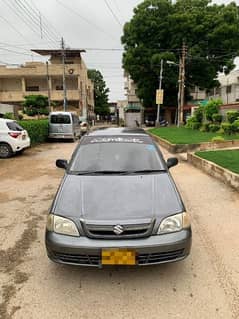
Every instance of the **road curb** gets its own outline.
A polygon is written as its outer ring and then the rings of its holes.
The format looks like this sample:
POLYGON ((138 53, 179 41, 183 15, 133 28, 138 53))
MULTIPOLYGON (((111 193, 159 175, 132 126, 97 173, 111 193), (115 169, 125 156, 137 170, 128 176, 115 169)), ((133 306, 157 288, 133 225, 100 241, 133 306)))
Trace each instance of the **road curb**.
POLYGON ((187 156, 187 162, 200 169, 209 175, 219 180, 237 190, 239 190, 239 174, 234 173, 229 170, 222 167, 214 163, 200 157, 192 153, 188 153, 187 156))
POLYGON ((147 133, 157 142, 171 153, 175 154, 178 153, 186 153, 194 151, 214 150, 219 149, 228 148, 239 147, 239 140, 222 141, 218 142, 207 142, 192 144, 172 144, 166 140, 150 132, 147 133))

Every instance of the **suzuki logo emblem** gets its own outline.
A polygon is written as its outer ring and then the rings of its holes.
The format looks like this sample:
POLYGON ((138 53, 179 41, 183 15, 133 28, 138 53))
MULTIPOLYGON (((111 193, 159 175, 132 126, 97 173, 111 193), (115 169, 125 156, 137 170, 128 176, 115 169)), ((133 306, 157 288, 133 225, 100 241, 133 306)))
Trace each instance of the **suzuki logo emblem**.
POLYGON ((123 226, 119 225, 117 225, 113 227, 113 230, 116 235, 121 235, 124 231, 124 230, 123 226))

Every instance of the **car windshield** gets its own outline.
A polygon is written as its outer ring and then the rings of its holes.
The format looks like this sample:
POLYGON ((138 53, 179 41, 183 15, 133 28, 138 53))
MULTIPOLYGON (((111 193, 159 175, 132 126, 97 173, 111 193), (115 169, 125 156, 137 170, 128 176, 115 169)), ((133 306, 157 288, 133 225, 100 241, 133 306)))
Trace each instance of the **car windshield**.
POLYGON ((95 172, 102 172, 106 173, 115 172, 126 172, 147 171, 148 174, 151 171, 160 171, 165 169, 160 156, 156 148, 150 139, 151 138, 141 139, 132 137, 122 138, 97 138, 93 139, 88 137, 80 146, 73 160, 69 172, 76 173, 84 172, 88 173, 95 172))
POLYGON ((53 124, 69 124, 71 123, 71 119, 69 115, 65 114, 53 114, 55 115, 51 115, 50 122, 53 124))
POLYGON ((8 122, 6 123, 9 129, 13 131, 23 131, 24 129, 16 122, 8 122))

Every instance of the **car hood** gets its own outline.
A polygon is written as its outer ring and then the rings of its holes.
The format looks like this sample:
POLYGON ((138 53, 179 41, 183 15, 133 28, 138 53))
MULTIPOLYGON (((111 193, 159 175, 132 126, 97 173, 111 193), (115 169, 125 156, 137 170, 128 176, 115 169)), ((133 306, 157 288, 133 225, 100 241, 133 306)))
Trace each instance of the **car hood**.
POLYGON ((111 176, 113 175, 97 176, 84 176, 66 175, 59 190, 52 208, 52 212, 66 217, 79 218, 89 222, 97 222, 136 221, 140 221, 157 218, 161 219, 167 216, 183 211, 184 207, 170 174, 166 172, 159 174, 111 176))

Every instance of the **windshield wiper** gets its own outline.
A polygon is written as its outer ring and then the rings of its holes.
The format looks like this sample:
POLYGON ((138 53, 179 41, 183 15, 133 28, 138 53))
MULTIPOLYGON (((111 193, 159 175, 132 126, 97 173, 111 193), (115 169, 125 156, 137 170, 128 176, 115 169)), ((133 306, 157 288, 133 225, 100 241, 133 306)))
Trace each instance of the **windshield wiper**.
POLYGON ((157 170, 153 169, 146 169, 144 170, 139 170, 124 172, 127 174, 140 174, 155 173, 159 173, 166 172, 166 170, 164 169, 155 169, 157 170))
POLYGON ((105 175, 110 174, 108 175, 113 174, 123 174, 127 173, 126 171, 122 171, 110 170, 101 170, 99 171, 87 171, 75 172, 76 175, 95 175, 93 174, 105 175))
POLYGON ((119 171, 115 170, 108 170, 90 171, 83 171, 73 172, 74 171, 70 172, 75 175, 112 175, 116 174, 123 175, 140 174, 155 173, 163 172, 167 171, 165 169, 155 170, 148 169, 146 170, 132 170, 128 171, 120 170, 119 171))

